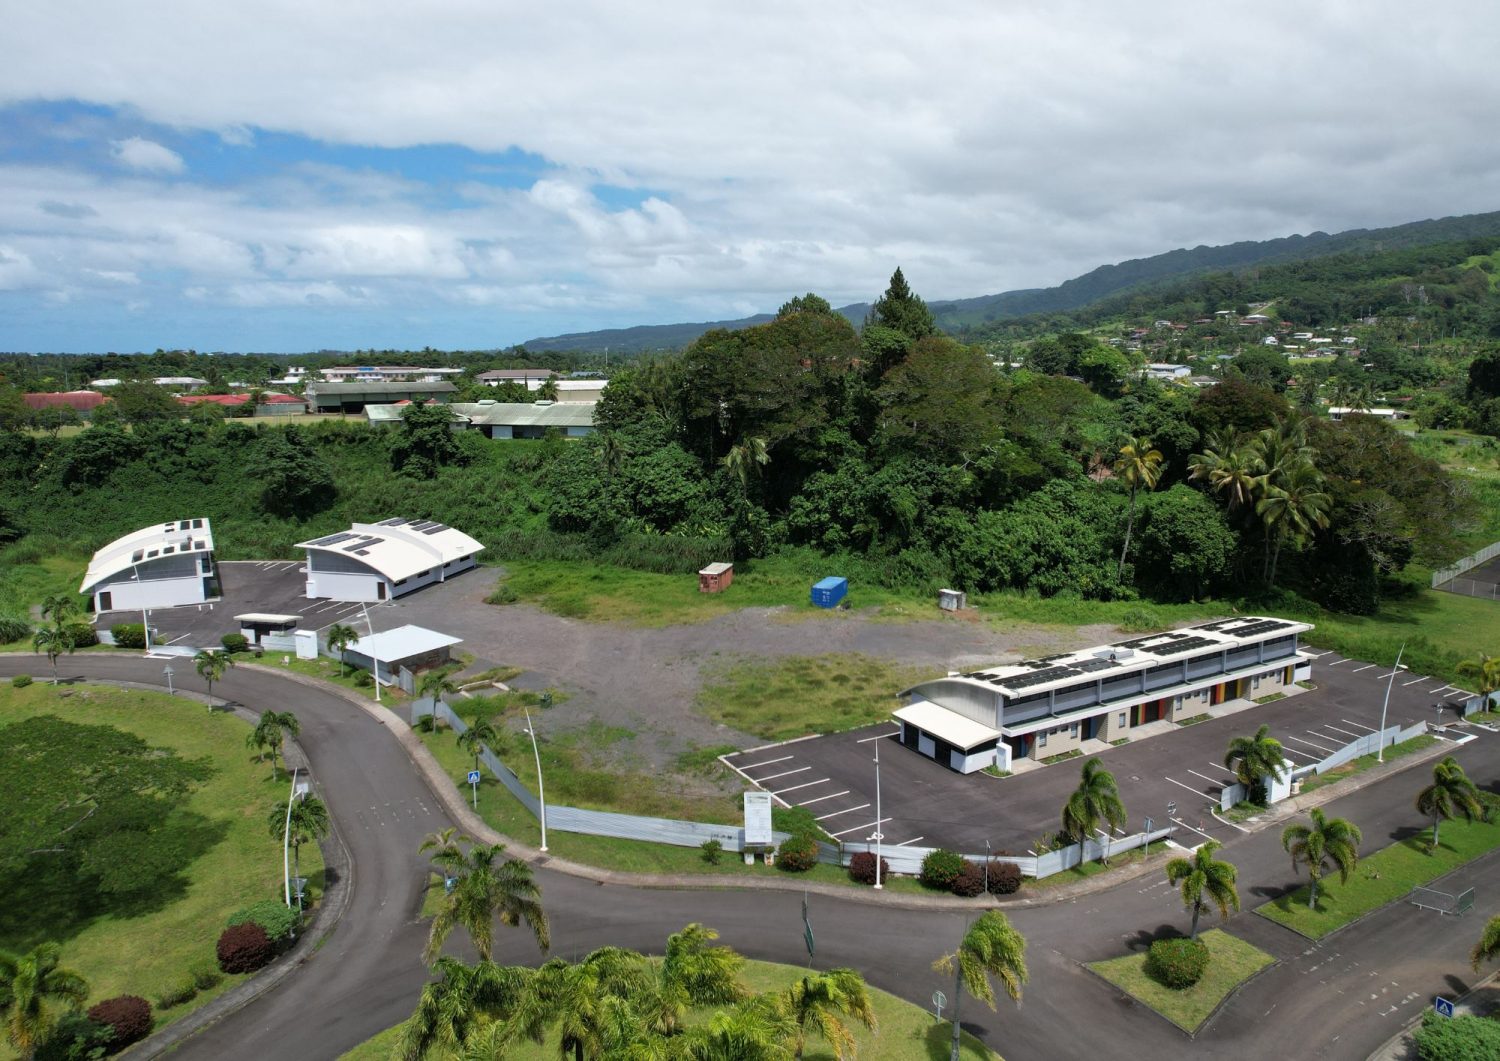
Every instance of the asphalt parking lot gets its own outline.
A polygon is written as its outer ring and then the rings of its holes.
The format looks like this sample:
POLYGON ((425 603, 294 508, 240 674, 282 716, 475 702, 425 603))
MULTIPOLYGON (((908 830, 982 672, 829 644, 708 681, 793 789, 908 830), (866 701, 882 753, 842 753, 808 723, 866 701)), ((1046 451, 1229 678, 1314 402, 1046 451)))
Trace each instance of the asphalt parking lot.
MULTIPOLYGON (((1081 758, 1001 779, 980 773, 962 776, 898 743, 895 723, 883 723, 860 730, 791 742, 724 757, 737 771, 785 805, 806 807, 832 837, 845 842, 867 841, 878 828, 889 846, 943 847, 977 855, 989 840, 992 851, 1026 854, 1043 834, 1059 829, 1061 808, 1077 782, 1081 758), (875 749, 880 755, 880 814, 876 816, 875 749)), ((1115 776, 1130 819, 1123 832, 1139 831, 1148 815, 1158 827, 1170 819, 1187 845, 1209 838, 1227 840, 1238 827, 1214 818, 1209 809, 1234 777, 1222 764, 1229 740, 1267 723, 1293 763, 1306 766, 1380 727, 1381 710, 1388 683, 1391 691, 1386 726, 1455 722, 1468 693, 1438 679, 1403 671, 1392 677, 1391 667, 1324 653, 1314 661, 1313 680, 1319 688, 1101 752, 1098 756, 1115 776)))

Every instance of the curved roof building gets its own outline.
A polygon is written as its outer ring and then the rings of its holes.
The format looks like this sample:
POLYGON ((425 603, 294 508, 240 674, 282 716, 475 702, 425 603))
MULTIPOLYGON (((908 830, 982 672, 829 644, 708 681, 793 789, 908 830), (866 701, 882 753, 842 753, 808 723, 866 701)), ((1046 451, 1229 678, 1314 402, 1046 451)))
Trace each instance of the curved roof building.
POLYGON ((94 611, 135 610, 203 603, 218 594, 213 557, 213 537, 208 518, 189 518, 146 527, 117 539, 95 552, 78 592, 92 596, 94 611))
POLYGON ((474 556, 485 547, 464 532, 434 521, 395 516, 374 524, 354 523, 349 530, 299 543, 297 547, 307 550, 307 597, 350 601, 375 602, 392 599, 476 566, 474 556))

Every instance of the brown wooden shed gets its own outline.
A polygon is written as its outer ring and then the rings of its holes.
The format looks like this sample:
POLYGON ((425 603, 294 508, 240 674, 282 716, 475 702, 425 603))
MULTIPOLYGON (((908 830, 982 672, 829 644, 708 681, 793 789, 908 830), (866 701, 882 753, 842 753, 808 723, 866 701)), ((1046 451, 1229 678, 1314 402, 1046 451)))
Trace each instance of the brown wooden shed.
POLYGON ((723 592, 733 581, 733 564, 720 562, 709 565, 699 571, 699 586, 700 592, 709 593, 723 592))

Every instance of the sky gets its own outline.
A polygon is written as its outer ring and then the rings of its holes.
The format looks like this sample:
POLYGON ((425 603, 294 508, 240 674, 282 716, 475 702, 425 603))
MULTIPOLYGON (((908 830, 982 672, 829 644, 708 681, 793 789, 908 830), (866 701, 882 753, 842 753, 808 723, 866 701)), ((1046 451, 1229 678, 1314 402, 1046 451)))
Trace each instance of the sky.
POLYGON ((489 349, 566 331, 748 316, 811 290, 838 305, 878 297, 896 265, 929 301, 1053 285, 1102 264, 1193 246, 1387 224, 1500 209, 1499 65, 1500 7, 1490 0, 1261 2, 817 3, 407 1, 349 3, 72 0, 8 5, 0 52, 0 351, 489 349))

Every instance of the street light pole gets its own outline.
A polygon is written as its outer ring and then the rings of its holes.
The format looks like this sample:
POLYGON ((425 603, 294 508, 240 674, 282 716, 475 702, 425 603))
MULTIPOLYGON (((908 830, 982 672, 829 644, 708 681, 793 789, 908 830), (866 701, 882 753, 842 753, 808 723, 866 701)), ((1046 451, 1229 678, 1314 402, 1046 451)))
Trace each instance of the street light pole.
POLYGON ((984 893, 987 898, 990 895, 988 886, 991 857, 991 842, 987 837, 985 841, 986 851, 986 857, 984 871, 984 893))
POLYGON ((1378 744, 1377 763, 1383 763, 1383 752, 1385 743, 1386 714, 1395 675, 1402 670, 1400 661, 1404 652, 1405 645, 1403 641, 1388 681, 1388 684, 1383 703, 1378 744))
POLYGON ((175 695, 172 679, 175 674, 169 663, 164 668, 163 673, 168 685, 169 691, 169 695, 175 695))
POLYGON ((537 774, 540 815, 541 839, 540 851, 547 852, 545 796, 543 780, 536 735, 529 714, 529 710, 522 706, 526 719, 526 730, 532 741, 537 774))
POLYGON ((148 614, 146 608, 142 581, 137 563, 131 564, 135 578, 137 589, 142 591, 141 596, 141 608, 143 631, 143 638, 145 653, 149 657, 151 646, 148 614))
POLYGON ((875 831, 871 838, 875 843, 875 878, 874 889, 879 890, 884 889, 881 877, 882 850, 881 843, 883 839, 881 828, 882 815, 881 810, 881 804, 879 756, 880 741, 877 740, 874 759, 877 817, 875 824, 875 831))
MULTIPOLYGON (((381 703, 379 672, 379 661, 372 651, 370 655, 374 679, 375 699, 377 703, 381 703)), ((361 601, 361 606, 366 622, 369 635, 373 641, 373 627, 366 605, 361 601)))
POLYGON ((300 768, 294 767, 292 775, 291 784, 284 825, 284 899, 286 906, 291 907, 289 849, 291 812, 297 789, 297 774, 300 768))

